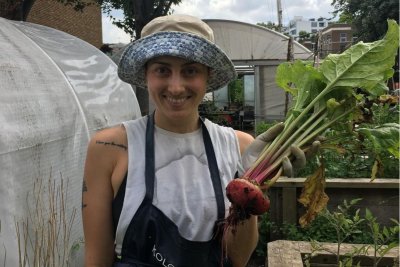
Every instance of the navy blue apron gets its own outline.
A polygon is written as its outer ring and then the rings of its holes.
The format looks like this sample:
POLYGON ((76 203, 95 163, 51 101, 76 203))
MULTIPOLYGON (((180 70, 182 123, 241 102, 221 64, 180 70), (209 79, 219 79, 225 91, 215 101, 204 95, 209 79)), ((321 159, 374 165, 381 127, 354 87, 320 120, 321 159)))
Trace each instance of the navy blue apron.
POLYGON ((221 235, 217 235, 217 223, 223 221, 225 214, 225 207, 223 193, 216 159, 210 136, 203 121, 201 120, 203 137, 209 168, 217 203, 218 218, 215 229, 215 235, 210 241, 202 242, 191 241, 180 236, 177 226, 156 207, 152 203, 154 190, 155 170, 154 147, 154 114, 148 117, 146 132, 146 150, 145 177, 146 193, 144 199, 130 223, 125 234, 122 246, 121 255, 112 266, 117 267, 143 267, 147 266, 182 267, 214 267, 229 266, 229 260, 223 257, 221 245, 221 235))

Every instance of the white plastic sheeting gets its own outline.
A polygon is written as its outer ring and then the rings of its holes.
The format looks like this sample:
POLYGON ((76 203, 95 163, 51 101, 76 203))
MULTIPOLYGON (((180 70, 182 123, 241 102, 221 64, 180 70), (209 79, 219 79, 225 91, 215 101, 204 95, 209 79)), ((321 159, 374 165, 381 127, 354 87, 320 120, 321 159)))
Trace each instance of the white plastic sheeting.
MULTIPOLYGON (((0 250, 0 266, 18 266, 19 253, 24 251, 23 244, 19 249, 17 234, 19 228, 20 242, 26 235, 23 229, 27 230, 31 239, 36 231, 48 241, 47 235, 51 230, 47 220, 64 220, 60 215, 64 214, 67 220, 74 218, 68 238, 64 238, 65 229, 53 230, 60 235, 56 238, 59 242, 68 241, 58 253, 71 253, 70 249, 73 244, 83 238, 81 222, 81 200, 83 168, 88 140, 95 131, 140 116, 140 109, 132 87, 118 79, 116 72, 116 65, 98 49, 75 37, 53 29, 35 24, 11 21, 0 18, 0 250), (55 212, 51 211, 50 202, 56 205, 55 212), (62 179, 63 193, 57 191, 61 186, 62 179), (55 194, 50 190, 54 184, 55 194), (23 222, 27 222, 29 227, 25 228, 23 222), (57 218, 48 218, 56 213, 57 218), (49 196, 55 199, 49 202, 49 196)), ((28 239, 28 247, 37 248, 34 244, 29 245, 32 241, 28 239)), ((65 220, 61 225, 70 225, 65 220)))
MULTIPOLYGON (((267 28, 239 21, 212 19, 203 20, 214 30, 215 43, 221 47, 233 61, 250 61, 254 60, 256 62, 262 60, 287 60, 288 42, 289 37, 267 28)), ((309 59, 312 55, 311 51, 297 42, 293 42, 293 53, 295 59, 309 59)))

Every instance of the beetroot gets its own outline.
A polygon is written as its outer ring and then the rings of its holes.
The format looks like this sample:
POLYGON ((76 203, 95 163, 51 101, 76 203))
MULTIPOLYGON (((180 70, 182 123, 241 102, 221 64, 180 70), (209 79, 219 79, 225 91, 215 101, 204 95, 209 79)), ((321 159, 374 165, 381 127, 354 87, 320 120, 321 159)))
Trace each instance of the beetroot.
POLYGON ((264 195, 260 188, 255 184, 246 179, 241 178, 232 180, 226 187, 227 196, 229 200, 232 204, 230 215, 234 217, 229 219, 233 224, 237 224, 238 221, 248 218, 251 215, 260 215, 268 211, 270 204, 268 197, 264 195))

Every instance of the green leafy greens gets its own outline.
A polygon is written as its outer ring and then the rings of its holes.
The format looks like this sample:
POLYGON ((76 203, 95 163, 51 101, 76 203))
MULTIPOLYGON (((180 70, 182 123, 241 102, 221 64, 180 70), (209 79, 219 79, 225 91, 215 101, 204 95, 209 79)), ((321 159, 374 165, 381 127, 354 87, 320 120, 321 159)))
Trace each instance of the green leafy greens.
MULTIPOLYGON (((303 151, 307 151, 314 140, 328 129, 345 125, 347 122, 357 120, 362 112, 362 107, 367 99, 375 98, 386 93, 388 89, 385 83, 394 73, 393 67, 399 46, 399 27, 394 20, 388 20, 388 31, 383 39, 369 43, 360 42, 352 46, 341 54, 331 54, 326 57, 318 69, 307 63, 300 61, 278 65, 275 83, 293 96, 293 105, 284 122, 285 127, 281 134, 271 143, 266 146, 253 166, 243 175, 268 189, 279 177, 282 172, 282 163, 286 158, 291 157, 291 147, 295 146, 300 147, 303 151)), ((376 129, 359 129, 359 131, 373 141, 375 149, 386 149, 398 158, 399 142, 398 138, 399 128, 398 124, 394 123, 389 125, 384 125, 376 129)))

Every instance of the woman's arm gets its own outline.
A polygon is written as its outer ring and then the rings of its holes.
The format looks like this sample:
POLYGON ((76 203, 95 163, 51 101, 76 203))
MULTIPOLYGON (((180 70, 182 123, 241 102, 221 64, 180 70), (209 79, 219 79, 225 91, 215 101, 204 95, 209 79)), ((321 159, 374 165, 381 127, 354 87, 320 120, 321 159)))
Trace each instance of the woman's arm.
MULTIPOLYGON (((226 233, 224 241, 226 246, 228 256, 231 260, 234 267, 244 267, 249 260, 253 252, 256 247, 258 240, 258 231, 257 216, 252 216, 238 225, 237 224, 235 234, 231 230, 233 229, 228 229, 226 233)), ((240 152, 243 154, 244 151, 250 144, 254 139, 251 135, 240 131, 235 131, 238 138, 240 147, 240 152)))
POLYGON ((114 240, 112 214, 112 201, 114 196, 113 183, 116 179, 116 176, 121 176, 119 169, 124 169, 124 153, 127 153, 123 127, 105 129, 95 134, 89 143, 88 147, 83 180, 82 193, 82 214, 85 243, 85 267, 109 267, 113 264, 114 256, 114 240))

